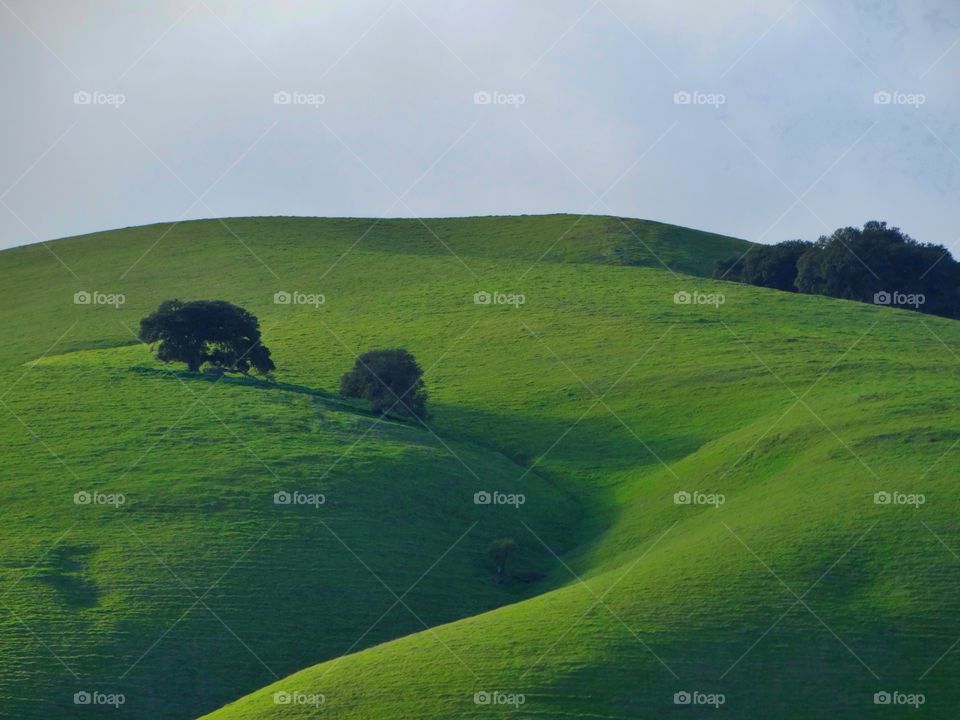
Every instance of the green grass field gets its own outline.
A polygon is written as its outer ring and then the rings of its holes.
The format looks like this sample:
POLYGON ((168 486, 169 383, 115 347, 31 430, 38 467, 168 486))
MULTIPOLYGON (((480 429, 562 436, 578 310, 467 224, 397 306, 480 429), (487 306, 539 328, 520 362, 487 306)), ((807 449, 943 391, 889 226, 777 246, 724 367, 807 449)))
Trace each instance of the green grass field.
POLYGON ((0 324, 5 342, 0 375, 4 523, 0 527, 0 715, 19 718, 482 718, 712 718, 714 707, 675 704, 675 692, 722 694, 727 718, 957 717, 960 622, 960 543, 956 403, 960 382, 960 324, 938 317, 704 279, 716 260, 748 249, 743 241, 641 220, 561 216, 386 221, 261 218, 184 222, 107 232, 0 252, 0 324), (139 319, 170 297, 227 299, 256 313, 277 365, 278 385, 194 375, 157 363, 134 338, 139 319), (358 404, 335 397, 339 378, 367 348, 409 347, 425 369, 433 416, 426 426, 373 418, 358 404), (495 583, 484 550, 501 536, 518 542, 511 583, 495 583), (524 494, 521 507, 476 505, 473 494, 482 490, 524 494), (923 693, 923 707, 874 705, 875 692, 923 693), (75 692, 123 693, 120 708, 75 705, 75 692), (73 304, 77 291, 125 294, 121 307, 73 304), (320 307, 274 304, 277 291, 325 294, 320 307), (321 506, 276 505, 274 492, 323 493, 321 506), (479 291, 523 294, 523 306, 474 304, 479 291), (723 293, 721 305, 676 305, 675 292, 723 293), (77 505, 79 491, 124 495, 123 505, 77 505), (923 505, 875 504, 876 492, 923 494, 923 505), (677 492, 723 495, 722 505, 676 504, 677 492))

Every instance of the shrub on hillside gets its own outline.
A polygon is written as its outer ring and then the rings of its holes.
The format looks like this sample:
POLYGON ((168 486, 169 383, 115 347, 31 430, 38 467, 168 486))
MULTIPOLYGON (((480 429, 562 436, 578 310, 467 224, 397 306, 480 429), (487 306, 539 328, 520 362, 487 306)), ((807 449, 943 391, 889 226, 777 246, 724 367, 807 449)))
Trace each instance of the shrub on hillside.
POLYGON ((370 350, 358 357, 352 370, 342 376, 340 390, 341 394, 347 397, 367 399, 372 411, 382 416, 392 412, 421 419, 427 418, 426 406, 427 392, 422 377, 424 373, 410 352, 402 348, 370 350))
POLYGON ((156 346, 156 358, 164 362, 184 362, 190 371, 198 372, 205 363, 226 372, 248 373, 251 368, 265 376, 275 369, 269 350, 262 342, 257 318, 244 309, 225 301, 202 300, 186 302, 174 299, 163 302, 152 314, 140 321, 140 341, 156 346))
POLYGON ((496 574, 498 580, 502 580, 505 572, 507 563, 510 558, 517 550, 517 544, 513 538, 508 537, 495 540, 489 547, 487 553, 488 560, 493 564, 496 574))

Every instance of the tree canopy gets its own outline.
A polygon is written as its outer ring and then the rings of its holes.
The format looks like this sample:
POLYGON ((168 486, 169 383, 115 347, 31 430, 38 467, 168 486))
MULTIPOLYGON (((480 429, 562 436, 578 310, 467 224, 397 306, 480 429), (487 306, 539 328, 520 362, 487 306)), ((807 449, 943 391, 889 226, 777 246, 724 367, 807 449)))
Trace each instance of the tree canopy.
POLYGON ((753 247, 743 256, 718 263, 713 277, 768 287, 866 302, 895 305, 922 312, 960 319, 960 265, 943 245, 919 242, 884 222, 870 221, 861 228, 847 227, 838 229, 829 236, 822 236, 814 243, 797 240, 787 241, 776 245, 753 247))
POLYGON ((275 369, 269 350, 262 342, 257 318, 245 309, 222 300, 201 300, 185 302, 176 299, 165 301, 151 314, 141 320, 139 339, 156 347, 156 358, 164 362, 184 362, 190 371, 199 371, 204 364, 210 364, 229 372, 248 373, 251 368, 265 376, 275 369))
POLYGON ((802 240, 791 240, 774 245, 752 247, 742 256, 718 262, 714 277, 787 291, 796 292, 797 261, 813 244, 802 240))
POLYGON ((427 418, 426 408, 427 392, 422 377, 424 373, 410 352, 402 348, 376 349, 365 352, 357 358, 351 371, 343 375, 341 381, 341 394, 347 397, 362 398, 368 401, 372 411, 382 416, 392 412, 421 419, 427 418))

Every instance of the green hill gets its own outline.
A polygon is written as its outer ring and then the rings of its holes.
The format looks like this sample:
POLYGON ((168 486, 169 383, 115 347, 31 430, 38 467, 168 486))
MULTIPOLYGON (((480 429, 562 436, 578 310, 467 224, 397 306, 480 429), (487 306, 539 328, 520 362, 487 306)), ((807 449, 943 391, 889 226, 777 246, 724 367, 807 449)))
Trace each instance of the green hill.
POLYGON ((16 717, 89 717, 96 709, 73 704, 74 692, 124 693, 117 717, 189 718, 213 711, 212 718, 447 718, 451 717, 650 718, 690 716, 710 710, 674 704, 675 692, 722 693, 726 715, 858 718, 904 711, 874 706, 876 692, 923 693, 926 716, 951 718, 960 698, 955 686, 960 534, 955 517, 957 324, 940 318, 703 279, 716 260, 748 248, 742 241, 654 223, 599 217, 551 216, 444 220, 226 219, 113 231, 0 253, 0 321, 8 347, 0 373, 5 521, 0 589, 0 704, 16 717), (228 299, 256 313, 279 369, 279 385, 189 375, 159 365, 131 337, 139 318, 169 297, 228 299), (412 350, 426 370, 433 414, 427 428, 376 419, 330 393, 360 351, 399 344, 412 350), (496 584, 483 553, 493 539, 508 536, 519 544, 512 583, 496 584), (324 494, 322 505, 276 505, 272 495, 282 490, 324 494), (125 294, 121 307, 73 304, 77 291, 125 294), (523 493, 521 507, 476 505, 475 492, 523 493), (276 292, 323 293, 320 307, 274 304, 276 292), (124 494, 122 506, 74 504, 77 491, 124 494), (875 492, 922 493, 924 505, 875 504, 875 492), (675 304, 675 292, 723 293, 722 305, 675 304), (524 295, 522 306, 475 304, 477 291, 524 295), (675 503, 677 492, 723 495, 720 506, 675 503))

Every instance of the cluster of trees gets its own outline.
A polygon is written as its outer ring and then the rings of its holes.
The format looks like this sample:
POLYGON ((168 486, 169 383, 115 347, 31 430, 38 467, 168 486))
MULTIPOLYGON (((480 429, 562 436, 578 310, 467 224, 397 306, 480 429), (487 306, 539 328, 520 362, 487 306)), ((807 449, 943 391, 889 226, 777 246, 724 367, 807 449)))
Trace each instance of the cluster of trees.
POLYGON ((714 271, 714 277, 792 292, 799 291, 795 284, 798 272, 797 265, 800 258, 814 244, 804 240, 791 240, 774 245, 766 246, 760 245, 751 247, 744 255, 717 262, 714 271))
POLYGON ((943 245, 920 243, 886 222, 870 221, 861 228, 844 227, 814 242, 792 240, 769 246, 754 246, 743 256, 716 263, 714 277, 788 291, 822 295, 872 303, 879 294, 896 292, 923 297, 923 302, 910 308, 922 312, 960 319, 960 265, 943 245))
MULTIPOLYGON (((157 359, 166 362, 184 362, 189 371, 196 372, 207 369, 222 373, 241 373, 246 375, 252 370, 272 380, 272 373, 275 369, 270 350, 262 341, 258 319, 245 309, 225 301, 213 300, 189 301, 167 300, 140 322, 139 339, 155 348, 157 359)), ((427 416, 426 404, 427 396, 422 370, 411 353, 401 348, 370 350, 357 358, 353 368, 342 377, 340 391, 343 396, 367 400, 371 410, 381 416, 396 414, 424 420, 427 416)))

